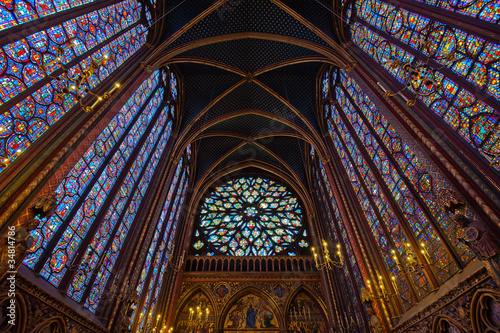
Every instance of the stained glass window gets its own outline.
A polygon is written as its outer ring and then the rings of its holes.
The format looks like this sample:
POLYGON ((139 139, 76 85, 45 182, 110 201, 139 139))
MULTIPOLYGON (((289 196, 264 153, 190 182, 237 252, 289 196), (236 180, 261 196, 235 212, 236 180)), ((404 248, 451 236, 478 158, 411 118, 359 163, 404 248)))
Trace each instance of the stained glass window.
POLYGON ((39 225, 32 233, 34 240, 34 246, 29 250, 24 262, 28 267, 33 268, 41 255, 46 249, 49 243, 64 221, 69 215, 75 205, 86 189, 97 174, 107 157, 112 151, 116 144, 124 140, 124 135, 138 118, 140 110, 159 82, 159 73, 157 70, 149 79, 145 80, 89 148, 80 160, 65 179, 61 183, 56 190, 57 200, 59 204, 54 214, 50 219, 42 221, 39 225))
POLYGON ((154 313, 158 297, 162 284, 164 274, 167 268, 169 256, 173 249, 172 244, 181 210, 183 205, 189 177, 189 166, 184 164, 182 157, 177 166, 164 203, 162 211, 151 242, 149 248, 140 276, 136 289, 139 296, 145 293, 145 297, 142 306, 136 309, 132 316, 132 322, 138 314, 137 325, 141 328, 152 320, 153 316, 148 316, 149 313, 154 313))
POLYGON ((315 166, 312 167, 312 172, 315 177, 314 187, 319 195, 318 198, 322 207, 321 212, 323 216, 323 220, 328 225, 331 236, 335 244, 341 244, 348 256, 345 256, 346 266, 337 270, 336 276, 341 279, 340 283, 347 288, 347 293, 341 293, 345 299, 345 304, 349 304, 349 309, 348 313, 350 317, 357 318, 355 312, 359 316, 364 314, 360 307, 358 299, 361 288, 364 287, 363 280, 358 265, 357 261, 352 248, 351 243, 346 231, 346 227, 342 219, 334 196, 324 168, 320 161, 319 166, 321 172, 319 175, 315 166), (334 210, 333 216, 327 200, 330 200, 331 206, 334 210), (340 228, 340 237, 336 229, 340 228))
MULTIPOLYGON (((492 166, 500 170, 500 153, 493 127, 500 122, 500 114, 495 106, 500 99, 500 72, 498 65, 500 58, 500 45, 489 42, 479 37, 403 9, 392 6, 378 0, 371 0, 358 3, 358 19, 350 25, 353 41, 402 83, 409 86, 410 90, 414 92, 420 89, 419 98, 424 104, 462 138, 491 162, 492 166), (409 76, 397 64, 411 64, 415 66, 428 66, 419 58, 421 54, 431 59, 433 81, 437 83, 427 86, 422 86, 416 80, 409 83, 409 76), (477 90, 490 97, 486 99, 476 97, 477 90)), ((477 5, 485 2, 472 2, 477 5)), ((496 10, 500 8, 496 2, 496 10)))
MULTIPOLYGON (((141 313, 155 313, 158 296, 162 286, 163 277, 168 264, 169 252, 164 250, 171 246, 174 237, 179 216, 184 202, 185 194, 187 187, 187 178, 181 180, 182 187, 178 191, 176 199, 172 207, 167 227, 168 228, 164 234, 164 237, 159 249, 159 253, 156 258, 153 267, 151 279, 141 313)), ((144 325, 149 325, 154 318, 152 315, 148 317, 144 316, 140 318, 138 327, 142 329, 144 325)), ((187 169, 183 175, 187 177, 187 169)))
MULTIPOLYGON (((407 309, 416 301, 414 296, 421 300, 429 291, 429 283, 423 273, 405 269, 411 277, 411 282, 402 277, 399 271, 404 265, 411 265, 412 258, 408 255, 408 246, 410 238, 414 238, 420 247, 411 251, 429 251, 433 272, 442 283, 452 276, 458 269, 443 245, 443 237, 447 237, 466 263, 473 259, 471 253, 460 243, 456 241, 454 223, 445 216, 437 205, 438 189, 434 179, 391 125, 357 83, 343 71, 334 70, 336 77, 331 88, 335 95, 337 103, 331 105, 331 114, 327 116, 327 126, 343 165, 353 185, 353 189, 387 265, 388 270, 396 277, 403 304, 407 309), (396 212, 405 217, 403 221, 396 217, 396 212), (401 223, 407 223, 409 228, 405 228, 401 223)), ((320 169, 329 197, 333 198, 322 164, 320 169)), ((342 221, 339 213, 334 208, 338 205, 333 205, 336 221, 342 221)), ((347 236, 344 229, 340 235, 343 239, 347 236)), ((356 281, 360 282, 360 274, 355 274, 356 281)), ((352 251, 347 247, 346 252, 352 251)))
POLYGON ((300 248, 309 246, 308 241, 301 242, 304 228, 302 208, 297 198, 284 186, 272 180, 258 177, 243 177, 231 180, 224 184, 216 187, 207 195, 201 206, 199 229, 200 239, 195 240, 194 249, 198 250, 205 245, 217 254, 240 256, 270 256, 287 252, 292 248, 296 253, 300 248), (300 246, 294 247, 297 242, 300 246))
POLYGON ((498 0, 415 0, 430 5, 442 8, 446 10, 469 16, 488 22, 499 24, 500 22, 500 4, 498 0))
POLYGON ((67 295, 82 304, 91 311, 95 312, 112 272, 128 233, 136 219, 136 215, 160 160, 165 154, 165 149, 172 129, 174 110, 174 105, 171 100, 164 100, 170 87, 170 81, 165 81, 164 74, 170 75, 168 68, 156 71, 144 81, 98 137, 60 185, 56 191, 59 204, 54 215, 49 219, 41 222, 38 228, 32 232, 35 242, 24 262, 31 269, 41 266, 40 275, 57 287, 64 278, 70 278, 67 295), (38 261, 45 254, 43 263, 38 261), (69 267, 77 267, 73 270, 68 271, 69 267))
POLYGON ((61 12, 66 10, 72 8, 96 1, 94 0, 55 0, 57 1, 50 0, 30 1, 20 0, 0 1, 0 31, 20 24, 38 19, 52 14, 61 12))
MULTIPOLYGON (((0 118, 0 157, 4 162, 0 167, 1 171, 54 124, 70 109, 78 102, 70 93, 61 100, 58 95, 64 87, 64 83, 44 76, 39 69, 39 65, 48 64, 58 56, 56 51, 57 47, 67 47, 61 59, 70 72, 77 74, 88 68, 92 60, 97 61, 108 55, 108 60, 98 68, 94 75, 83 83, 86 88, 93 89, 111 74, 145 44, 146 38, 145 28, 139 23, 143 6, 135 0, 125 0, 62 23, 33 34, 20 40, 3 46, 0 50, 0 104, 9 103, 8 111, 4 112, 0 118)), ((47 70, 54 75, 60 74, 61 70, 54 65, 47 70)))

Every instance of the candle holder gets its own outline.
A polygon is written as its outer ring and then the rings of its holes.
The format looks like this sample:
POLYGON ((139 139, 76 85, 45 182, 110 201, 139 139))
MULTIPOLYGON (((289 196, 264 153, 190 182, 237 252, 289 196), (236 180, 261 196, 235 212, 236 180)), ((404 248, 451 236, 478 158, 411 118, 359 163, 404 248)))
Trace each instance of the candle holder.
POLYGON ((210 311, 208 307, 205 310, 201 309, 201 306, 197 306, 196 309, 190 308, 189 309, 188 325, 187 325, 190 330, 190 331, 195 333, 198 332, 198 329, 202 330, 203 326, 207 324, 210 311))
POLYGON ((178 263, 179 264, 175 264, 172 255, 173 251, 175 247, 175 244, 173 244, 171 248, 168 250, 167 255, 167 264, 171 267, 174 272, 179 272, 185 262, 185 251, 183 251, 183 252, 178 263))
POLYGON ((89 80, 101 66, 105 65, 110 58, 109 54, 105 54, 97 61, 92 59, 89 66, 85 67, 82 60, 81 66, 84 70, 80 71, 66 68, 63 63, 63 57, 67 49, 77 44, 76 39, 66 41, 65 46, 56 48, 57 57, 48 63, 39 65, 38 67, 42 75, 49 77, 55 80, 61 88, 61 91, 55 96, 62 102, 66 95, 72 95, 78 102, 81 108, 86 112, 92 112, 99 103, 110 98, 112 93, 121 87, 117 82, 110 90, 100 95, 93 93, 87 86, 89 80), (95 100, 92 105, 84 106, 83 99, 88 95, 94 96, 95 100), (62 73, 56 77, 48 73, 61 68, 62 73))
MULTIPOLYGON (((405 261, 406 259, 405 265, 399 260, 394 249, 391 251, 393 258, 396 263, 397 267, 399 271, 403 271, 410 274, 415 274, 419 275, 423 274, 424 264, 419 262, 418 258, 415 253, 412 252, 411 244, 407 243, 405 245, 405 261)), ((427 251, 424 243, 420 243, 421 247, 420 251, 424 257, 428 265, 431 265, 430 257, 427 251)))
POLYGON ((290 316, 289 325, 290 329, 295 330, 299 330, 302 332, 313 332, 315 325, 319 327, 320 323, 317 320, 311 319, 311 313, 309 307, 306 311, 305 307, 294 307, 290 309, 290 316))
POLYGON ((343 261, 344 259, 342 253, 341 254, 340 244, 337 244, 337 250, 336 254, 338 257, 338 261, 336 260, 332 260, 329 253, 328 246, 327 242, 323 240, 323 251, 324 255, 323 262, 321 263, 314 247, 312 249, 316 266, 318 270, 327 269, 331 270, 334 268, 332 267, 342 268, 343 266, 343 261))
POLYGON ((379 296, 377 297, 374 292, 370 280, 367 280, 367 287, 363 287, 361 291, 361 299, 364 303, 369 302, 383 300, 388 301, 392 298, 395 298, 400 296, 399 290, 396 283, 396 277, 392 275, 390 276, 391 282, 396 293, 391 293, 386 286, 386 283, 380 274, 378 274, 378 286, 379 296))
MULTIPOLYGON (((421 62, 415 59, 410 62, 403 62, 391 55, 389 59, 385 58, 386 63, 392 71, 398 68, 402 71, 405 85, 402 89, 396 92, 389 90, 384 91, 387 97, 391 97, 402 94, 407 89, 412 89, 415 94, 414 100, 407 100, 407 106, 414 106, 418 97, 423 97, 431 95, 436 91, 442 90, 443 86, 436 77, 436 72, 447 66, 445 65, 438 68, 434 68, 429 65, 431 59, 439 57, 448 61, 454 61, 456 58, 454 49, 449 50, 438 45, 428 38, 424 39, 417 39, 417 48, 428 55, 425 62, 421 62)), ((433 36, 443 32, 435 31, 433 36)))

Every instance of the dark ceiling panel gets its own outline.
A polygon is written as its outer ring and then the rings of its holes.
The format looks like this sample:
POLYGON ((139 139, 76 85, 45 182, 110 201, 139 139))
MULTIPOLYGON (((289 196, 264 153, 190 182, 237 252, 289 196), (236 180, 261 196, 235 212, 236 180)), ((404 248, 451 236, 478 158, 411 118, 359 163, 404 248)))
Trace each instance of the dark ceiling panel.
POLYGON ((260 134, 274 132, 280 132, 285 131, 294 132, 294 129, 278 121, 257 115, 252 114, 248 114, 225 120, 209 128, 207 131, 227 131, 241 134, 247 137, 254 137, 260 134))
POLYGON ((183 121, 183 127, 190 121, 205 107, 215 98, 242 79, 241 76, 216 68, 204 65, 196 64, 183 64, 179 66, 183 75, 185 93, 184 96, 185 99, 183 121))
POLYGON ((275 63, 281 62, 289 59, 307 56, 318 56, 321 55, 308 49, 285 43, 272 41, 253 39, 243 39, 208 45, 191 50, 180 55, 183 57, 187 56, 211 59, 243 70, 247 72, 254 72, 275 63))
POLYGON ((256 160, 266 162, 279 167, 284 167, 279 161, 267 152, 260 147, 250 143, 248 143, 241 147, 230 155, 220 163, 219 170, 235 163, 242 163, 248 161, 252 161, 256 160))
POLYGON ((298 13, 305 19, 311 23, 316 27, 326 34, 335 41, 338 42, 338 39, 333 32, 332 18, 332 14, 327 8, 332 8, 332 1, 324 0, 319 0, 321 4, 314 0, 308 1, 306 6, 304 6, 304 0, 281 0, 283 3, 298 13))
POLYGON ((307 128, 303 122, 287 107, 271 94, 256 84, 251 82, 246 82, 230 93, 217 103, 198 121, 194 127, 201 126, 214 119, 235 111, 251 109, 252 110, 263 110, 286 118, 296 123, 304 128, 307 128))
POLYGON ((223 6, 218 9, 199 22, 185 33, 177 40, 169 46, 171 48, 187 42, 204 38, 242 32, 255 32, 275 34, 303 39, 326 46, 328 46, 324 41, 294 18, 269 1, 271 0, 258 0, 250 1, 229 1, 223 6))
POLYGON ((261 144, 277 155, 299 175, 304 183, 306 179, 304 157, 304 142, 297 138, 277 136, 270 139, 262 140, 256 140, 261 144))
POLYGON ((304 63, 284 67, 259 75, 257 79, 276 92, 300 111, 317 130, 319 129, 315 113, 316 89, 316 76, 320 68, 321 64, 317 63, 304 63))
POLYGON ((198 141, 197 149, 196 153, 197 159, 196 158, 197 166, 197 180, 220 158, 243 141, 243 140, 237 138, 229 137, 209 137, 198 141))
POLYGON ((170 13, 166 17, 166 27, 165 31, 163 35, 163 39, 167 39, 179 30, 193 19, 204 11, 212 5, 214 1, 212 0, 196 0, 196 6, 192 6, 192 2, 188 1, 182 2, 182 0, 177 0, 173 1, 168 1, 168 7, 166 11, 170 13))

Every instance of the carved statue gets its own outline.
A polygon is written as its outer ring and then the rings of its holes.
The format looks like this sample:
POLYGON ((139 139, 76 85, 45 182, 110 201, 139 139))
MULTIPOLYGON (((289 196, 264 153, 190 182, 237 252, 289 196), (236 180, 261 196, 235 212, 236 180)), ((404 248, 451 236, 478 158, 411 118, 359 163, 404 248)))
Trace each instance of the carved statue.
POLYGON ((368 302, 369 302, 373 299, 371 299, 371 295, 367 287, 362 287, 360 297, 361 295, 361 300, 363 303, 368 302))
POLYGON ((25 252, 32 246, 33 239, 30 235, 30 231, 34 230, 38 225, 40 221, 37 219, 32 219, 25 224, 14 228, 8 232, 2 237, 1 242, 2 244, 0 252, 0 278, 3 278, 7 271, 16 271, 24 257, 25 252))
POLYGON ((438 204, 440 205, 443 210, 447 213, 455 214, 455 212, 465 206, 464 201, 459 193, 455 191, 449 189, 445 189, 441 188, 439 192, 438 204))
POLYGON ((492 276, 499 284, 500 280, 500 267, 499 262, 500 246, 500 242, 494 234, 489 229, 486 225, 478 221, 471 222, 468 218, 461 214, 455 214, 453 218, 459 225, 462 228, 458 238, 469 247, 470 250, 475 254, 477 258, 485 263, 486 267, 492 276))
POLYGON ((40 218, 50 217, 54 213, 57 206, 56 193, 52 191, 52 193, 45 195, 37 196, 29 208, 34 214, 40 218))
POLYGON ((370 316, 370 319, 369 323, 371 331, 371 332, 376 333, 380 333, 384 332, 384 327, 381 322, 380 320, 375 314, 373 310, 374 309, 369 308, 367 311, 368 316, 370 316))
MULTIPOLYGON (((130 327, 132 322, 131 319, 134 310, 134 306, 138 304, 139 298, 135 287, 132 292, 128 296, 125 301, 121 316, 118 322, 117 327, 117 332, 123 333, 130 332, 130 327)), ((128 290, 128 284, 127 287, 128 290)))

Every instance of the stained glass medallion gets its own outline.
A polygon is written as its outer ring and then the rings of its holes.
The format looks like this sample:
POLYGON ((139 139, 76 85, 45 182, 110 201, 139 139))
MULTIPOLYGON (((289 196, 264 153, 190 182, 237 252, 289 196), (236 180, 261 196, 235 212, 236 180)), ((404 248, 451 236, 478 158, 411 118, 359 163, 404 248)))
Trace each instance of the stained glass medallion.
POLYGON ((291 193, 286 187, 272 180, 259 177, 241 177, 230 181, 209 191, 201 205, 198 234, 193 244, 194 251, 198 251, 206 248, 220 255, 249 256, 270 256, 291 251, 296 252, 309 246, 304 228, 302 208, 296 196, 291 193))

